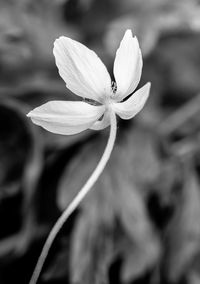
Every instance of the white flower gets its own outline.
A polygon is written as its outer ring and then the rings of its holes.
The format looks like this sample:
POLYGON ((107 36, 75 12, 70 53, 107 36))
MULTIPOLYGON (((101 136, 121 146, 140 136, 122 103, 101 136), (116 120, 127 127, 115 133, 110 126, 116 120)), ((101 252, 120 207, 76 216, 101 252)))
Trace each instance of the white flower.
POLYGON ((101 130, 110 124, 109 112, 113 111, 123 119, 129 119, 135 116, 143 107, 148 97, 150 88, 150 83, 148 83, 138 90, 126 100, 123 101, 126 97, 134 92, 140 80, 142 69, 142 57, 137 38, 132 36, 131 30, 127 30, 116 53, 113 70, 116 82, 112 84, 110 76, 105 66, 95 52, 78 42, 67 37, 61 37, 55 41, 53 51, 60 76, 62 77, 65 82, 68 89, 78 96, 88 99, 88 101, 50 101, 36 108, 28 113, 34 123, 41 126, 51 132, 66 135, 75 134, 87 129, 101 130))
POLYGON ((127 30, 117 51, 113 70, 116 82, 112 84, 110 76, 105 66, 96 54, 85 46, 78 42, 66 37, 61 37, 55 41, 53 50, 60 75, 66 83, 67 88, 77 95, 84 98, 88 99, 88 102, 80 101, 51 101, 39 107, 28 113, 34 123, 54 133, 69 135, 78 133, 89 128, 95 130, 99 130, 104 128, 111 124, 109 137, 106 147, 100 160, 90 177, 70 204, 62 214, 52 229, 46 241, 30 281, 30 284, 36 284, 41 272, 44 263, 53 242, 59 231, 67 219, 80 203, 93 186, 104 169, 110 157, 115 142, 117 129, 116 114, 123 119, 129 119, 136 115, 143 107, 148 97, 150 88, 150 83, 148 83, 124 101, 123 100, 135 90, 140 80, 142 69, 142 57, 137 38, 132 36, 131 30, 127 30))

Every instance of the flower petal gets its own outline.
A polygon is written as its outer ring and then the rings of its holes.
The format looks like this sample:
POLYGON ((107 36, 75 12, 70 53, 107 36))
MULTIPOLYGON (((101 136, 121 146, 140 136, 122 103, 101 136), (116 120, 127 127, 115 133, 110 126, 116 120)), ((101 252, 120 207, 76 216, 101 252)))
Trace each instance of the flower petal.
POLYGON ((150 88, 151 84, 149 83, 148 83, 141 88, 137 91, 128 99, 124 102, 120 103, 113 103, 113 105, 112 106, 114 111, 123 119, 130 119, 136 115, 143 107, 149 95, 150 88))
POLYGON ((94 123, 90 128, 90 129, 95 130, 101 130, 109 126, 110 124, 110 118, 108 110, 107 112, 105 112, 103 117, 102 120, 99 120, 94 123))
POLYGON ((77 95, 82 97, 87 98, 101 102, 104 100, 105 96, 109 95, 111 91, 111 81, 110 76, 105 66, 96 53, 80 43, 67 37, 62 36, 55 41, 53 51, 58 69, 60 75, 66 83, 67 88, 77 95))
POLYGON ((102 116, 105 110, 105 106, 94 106, 84 102, 68 101, 51 101, 46 103, 41 106, 36 108, 28 113, 27 116, 31 118, 34 123, 44 128, 49 131, 54 133, 66 135, 70 135, 75 134, 87 129, 96 121, 102 116))
POLYGON ((139 82, 141 77, 142 67, 142 57, 141 52, 137 38, 132 36, 131 30, 127 30, 124 36, 116 53, 114 65, 114 70, 113 70, 115 78, 117 85, 117 90, 115 98, 116 101, 120 101, 133 92, 137 86, 139 82))

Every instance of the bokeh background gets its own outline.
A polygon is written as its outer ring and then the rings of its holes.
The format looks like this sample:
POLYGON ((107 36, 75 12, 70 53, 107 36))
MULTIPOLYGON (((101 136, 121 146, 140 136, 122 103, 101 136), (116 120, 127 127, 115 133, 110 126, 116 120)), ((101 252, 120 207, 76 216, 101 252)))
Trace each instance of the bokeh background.
POLYGON ((140 87, 149 80, 152 84, 150 97, 142 112, 133 121, 118 121, 118 133, 116 145, 108 165, 92 191, 70 218, 59 234, 51 250, 38 283, 101 284, 200 284, 200 1, 196 0, 17 0, 0 0, 0 284, 28 283, 45 240, 54 223, 85 182, 100 158, 108 136, 108 129, 99 132, 87 131, 75 136, 62 136, 52 134, 32 124, 26 116, 28 111, 52 99, 76 100, 76 98, 65 88, 65 84, 59 76, 55 65, 52 49, 54 40, 62 34, 80 41, 96 51, 111 72, 116 50, 126 29, 130 28, 139 39, 144 59, 144 67, 140 87))

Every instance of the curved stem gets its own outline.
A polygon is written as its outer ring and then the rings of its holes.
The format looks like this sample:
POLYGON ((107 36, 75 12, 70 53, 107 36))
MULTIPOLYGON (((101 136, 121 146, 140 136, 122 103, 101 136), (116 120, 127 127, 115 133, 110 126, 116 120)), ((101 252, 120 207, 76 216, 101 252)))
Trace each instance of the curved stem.
POLYGON ((42 270, 43 266, 53 242, 55 239, 58 233, 68 218, 74 211, 78 206, 83 199, 90 190, 97 180, 104 169, 109 159, 115 143, 117 128, 116 116, 114 112, 110 109, 110 133, 108 141, 106 147, 102 156, 97 166, 85 184, 74 199, 62 214, 59 218, 54 226, 50 232, 48 237, 45 243, 33 273, 30 281, 29 284, 36 284, 42 270))

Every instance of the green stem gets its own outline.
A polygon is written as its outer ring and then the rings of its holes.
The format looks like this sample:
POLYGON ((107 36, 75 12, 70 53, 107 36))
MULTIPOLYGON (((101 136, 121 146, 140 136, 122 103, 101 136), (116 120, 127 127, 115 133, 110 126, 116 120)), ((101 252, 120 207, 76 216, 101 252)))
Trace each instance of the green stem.
POLYGON ((74 211, 87 194, 91 189, 103 171, 109 159, 115 143, 117 128, 116 116, 114 112, 110 109, 110 132, 108 141, 106 147, 102 156, 97 166, 85 184, 74 199, 62 214, 59 218, 54 226, 50 232, 48 237, 45 243, 33 273, 29 284, 36 284, 38 280, 42 270, 44 264, 47 257, 52 244, 60 230, 68 218, 74 211))

